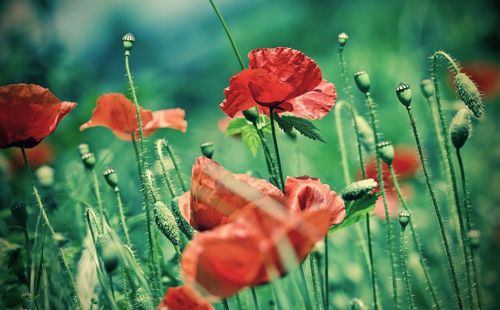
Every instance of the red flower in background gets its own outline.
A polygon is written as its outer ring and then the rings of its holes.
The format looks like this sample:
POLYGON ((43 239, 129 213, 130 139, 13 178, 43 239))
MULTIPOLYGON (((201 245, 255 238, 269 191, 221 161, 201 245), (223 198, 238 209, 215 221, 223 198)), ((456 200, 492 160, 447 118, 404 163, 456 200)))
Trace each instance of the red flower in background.
POLYGON ((31 148, 39 144, 42 140, 53 132, 63 117, 76 107, 77 103, 67 102, 62 102, 47 89, 35 84, 13 84, 0 87, 0 148, 17 147, 31 148))
POLYGON ((180 287, 169 288, 166 293, 161 302, 156 309, 159 310, 212 310, 214 309, 211 304, 199 297, 196 292, 185 286, 178 286, 180 287))
MULTIPOLYGON (((41 143, 34 147, 26 150, 26 154, 31 167, 36 168, 45 164, 50 164, 54 157, 54 151, 51 145, 47 141, 42 141, 41 143)), ((20 168, 24 166, 24 160, 20 151, 11 154, 11 163, 14 169, 20 168)))
POLYGON ((500 67, 497 63, 481 62, 471 62, 462 65, 462 71, 472 78, 473 81, 477 83, 479 89, 486 97, 491 99, 494 98, 500 94, 500 67))
POLYGON ((248 55, 250 67, 231 77, 229 87, 224 90, 225 99, 219 106, 228 116, 233 117, 238 113, 253 107, 257 107, 265 113, 269 113, 269 107, 274 108, 276 112, 290 112, 296 116, 308 119, 319 119, 325 116, 333 107, 336 97, 335 86, 323 79, 321 70, 315 62, 300 51, 283 47, 276 48, 264 48, 252 50, 248 55))
MULTIPOLYGON (((101 126, 109 128, 119 138, 130 142, 132 134, 136 134, 138 130, 137 118, 134 104, 122 94, 115 93, 101 95, 97 100, 96 108, 93 111, 91 119, 79 127, 81 131, 91 127, 101 126)), ((158 128, 170 128, 179 130, 184 133, 187 128, 187 123, 185 120, 185 111, 179 108, 154 111, 144 109, 139 107, 143 128, 144 136, 147 137, 153 134, 158 128)))

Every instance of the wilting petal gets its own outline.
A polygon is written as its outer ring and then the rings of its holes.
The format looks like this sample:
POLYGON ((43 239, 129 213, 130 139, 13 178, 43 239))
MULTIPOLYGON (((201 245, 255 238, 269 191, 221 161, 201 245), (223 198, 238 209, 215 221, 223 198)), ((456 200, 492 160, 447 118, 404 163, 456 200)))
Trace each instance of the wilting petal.
POLYGON ((289 95, 287 99, 299 96, 315 89, 322 80, 322 74, 320 69, 314 61, 303 53, 294 49, 283 47, 275 48, 261 48, 253 50, 248 54, 250 69, 262 69, 266 71, 271 75, 291 86, 293 90, 289 95))
POLYGON ((144 123, 144 132, 146 137, 154 133, 157 129, 162 128, 169 128, 176 129, 182 132, 186 132, 187 126, 187 122, 185 119, 185 111, 180 108, 176 108, 170 109, 156 111, 152 112, 152 120, 144 123))
MULTIPOLYGON (((93 111, 91 119, 79 127, 81 131, 91 127, 100 126, 109 128, 116 136, 124 140, 131 140, 133 135, 138 129, 138 125, 136 112, 134 104, 122 94, 116 93, 108 93, 100 96, 97 100, 96 107, 93 111)), ((151 110, 146 110, 140 107, 140 113, 142 124, 146 124, 152 121, 153 117, 151 110)))
POLYGON ((303 212, 308 210, 327 209, 329 216, 331 225, 335 225, 342 222, 346 214, 344 203, 341 197, 331 190, 329 186, 321 183, 319 179, 305 176, 296 178, 290 177, 287 178, 285 186, 285 193, 287 201, 287 208, 295 212, 303 212))
POLYGON ((193 290, 186 286, 178 286, 180 287, 169 288, 163 299, 156 309, 159 310, 212 310, 214 309, 211 304, 204 300, 193 290))
POLYGON ((336 93, 334 84, 330 83, 325 80, 323 80, 315 89, 285 102, 292 105, 291 111, 295 116, 313 120, 322 118, 330 112, 334 105, 336 98, 336 93))
POLYGON ((77 104, 70 102, 62 102, 47 89, 35 84, 13 84, 0 87, 0 149, 14 146, 28 148, 34 147, 42 140, 53 132, 63 117, 75 108, 77 104))

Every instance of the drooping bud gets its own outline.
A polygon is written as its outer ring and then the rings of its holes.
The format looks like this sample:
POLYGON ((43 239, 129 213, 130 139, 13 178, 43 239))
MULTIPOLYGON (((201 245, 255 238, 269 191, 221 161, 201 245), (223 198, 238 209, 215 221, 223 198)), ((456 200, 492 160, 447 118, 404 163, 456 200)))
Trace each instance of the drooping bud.
POLYGON ((28 216, 27 208, 26 204, 18 201, 15 201, 10 207, 12 215, 18 224, 24 228, 26 228, 28 216))
POLYGON ((43 165, 35 171, 35 175, 38 182, 42 188, 49 188, 53 186, 54 182, 54 169, 47 165, 43 165))
POLYGON ((372 128, 366 120, 362 117, 358 115, 355 118, 356 123, 358 128, 358 132, 360 139, 360 140, 367 151, 371 152, 374 148, 375 144, 375 138, 374 133, 372 128))
POLYGON ((135 36, 131 33, 127 33, 122 37, 123 47, 125 48, 126 52, 129 52, 132 48, 135 41, 135 36))
POLYGON ((372 190, 376 188, 378 184, 375 180, 370 178, 371 179, 367 179, 351 183, 343 190, 341 194, 342 198, 346 201, 350 201, 357 200, 368 194, 372 190))
POLYGON ((349 37, 348 36, 345 32, 343 32, 338 35, 338 42, 340 47, 342 47, 346 44, 349 37))
POLYGON ((180 229, 188 239, 191 239, 194 233, 193 229, 186 219, 184 217, 181 212, 179 208, 178 201, 178 197, 176 197, 172 199, 171 204, 171 209, 172 213, 175 217, 177 224, 180 229))
POLYGON ((481 234, 479 230, 474 229, 467 231, 467 236, 469 243, 470 247, 475 250, 476 249, 478 249, 480 245, 481 234))
POLYGON ((201 151, 204 156, 210 159, 213 157, 214 149, 214 144, 211 142, 204 142, 206 143, 202 143, 200 146, 201 151))
POLYGON ((118 246, 116 243, 109 239, 103 239, 100 245, 101 253, 101 257, 103 261, 105 269, 108 273, 110 273, 114 271, 118 266, 120 261, 120 255, 118 246))
POLYGON ((353 298, 355 299, 351 300, 349 309, 354 310, 366 310, 367 308, 363 301, 362 300, 358 298, 353 298))
POLYGON ((464 145, 468 138, 471 130, 471 125, 470 112, 466 108, 462 108, 457 112, 452 121, 450 127, 450 133, 451 139, 455 148, 459 149, 464 145))
POLYGON ((435 93, 434 83, 429 79, 424 79, 421 83, 421 91, 424 97, 427 98, 428 98, 434 95, 435 93))
POLYGON ((370 82, 369 75, 364 71, 360 71, 356 73, 355 72, 354 79, 356 84, 359 90, 363 93, 368 93, 370 88, 370 82))
POLYGON ((403 209, 398 213, 398 217, 400 225, 402 229, 403 232, 410 221, 410 218, 411 216, 409 211, 405 209, 403 209))
POLYGON ((81 157, 82 156, 90 152, 90 149, 88 144, 83 143, 78 146, 78 150, 81 157))
POLYGON ((103 173, 103 175, 108 185, 113 189, 115 189, 118 185, 118 177, 115 170, 111 168, 106 168, 103 173))
POLYGON ((409 85, 404 83, 400 83, 397 87, 396 90, 396 94, 399 100, 405 107, 409 107, 411 103, 412 97, 412 93, 411 89, 409 85))
POLYGON ((394 148, 391 142, 387 141, 382 141, 377 145, 378 147, 379 154, 381 159, 389 166, 392 164, 394 157, 394 148))
POLYGON ((243 111, 243 116, 244 114, 245 119, 252 123, 256 123, 258 121, 259 115, 258 109, 255 107, 243 111))
POLYGON ((470 77, 465 74, 460 72, 455 77, 455 83, 457 94, 459 99, 463 101, 469 109, 473 112, 476 117, 480 117, 484 111, 484 107, 479 89, 478 88, 474 81, 471 80, 470 77))
POLYGON ((82 154, 81 158, 84 165, 88 170, 92 170, 94 168, 96 161, 96 159, 93 153, 87 153, 83 155, 82 154))
POLYGON ((156 224, 159 229, 168 240, 170 240, 173 245, 178 249, 180 245, 180 241, 179 230, 174 216, 171 211, 163 202, 157 201, 154 205, 153 211, 155 219, 156 224))

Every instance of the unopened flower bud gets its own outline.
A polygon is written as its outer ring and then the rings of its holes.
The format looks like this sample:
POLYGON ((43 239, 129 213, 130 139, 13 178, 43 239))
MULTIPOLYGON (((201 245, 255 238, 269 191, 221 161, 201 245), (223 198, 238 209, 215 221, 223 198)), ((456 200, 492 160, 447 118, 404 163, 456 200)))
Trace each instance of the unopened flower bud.
POLYGON ((343 32, 338 35, 338 42, 340 47, 342 47, 346 44, 349 37, 348 36, 345 32, 343 32))
POLYGON ((96 161, 96 159, 93 153, 87 153, 83 155, 82 154, 81 158, 84 165, 88 170, 92 170, 94 168, 96 161))
POLYGON ((114 271, 118 266, 120 261, 120 257, 118 245, 116 243, 109 239, 104 239, 101 244, 101 257, 103 261, 105 269, 108 273, 110 273, 114 271))
POLYGON ((463 73, 458 73, 455 77, 455 83, 457 94, 459 99, 463 101, 469 109, 473 112, 476 117, 480 117, 484 111, 484 107, 481 96, 480 92, 476 84, 470 78, 470 77, 463 73))
POLYGON ((255 107, 245 110, 242 112, 246 120, 247 120, 252 123, 256 123, 258 120, 259 116, 259 112, 257 108, 255 107))
POLYGON ((18 201, 15 201, 10 207, 12 215, 18 224, 24 228, 26 227, 27 223, 28 213, 26 204, 18 201))
POLYGON ((80 144, 79 143, 78 149, 80 156, 84 156, 82 155, 89 153, 90 151, 89 145, 84 143, 80 144))
POLYGON ((366 306, 361 299, 357 298, 353 298, 355 299, 351 300, 349 309, 352 310, 366 310, 367 308, 366 306))
POLYGON ((406 227, 410 221, 410 216, 411 216, 409 211, 405 209, 403 209, 398 213, 398 217, 400 225, 403 231, 404 231, 406 227))
POLYGON ((421 91, 424 97, 427 98, 428 98, 434 95, 435 93, 434 83, 429 79, 424 79, 421 83, 421 91))
POLYGON ((369 75, 364 71, 360 71, 356 73, 355 72, 354 79, 356 84, 359 90, 365 94, 369 92, 370 86, 370 82, 369 75))
POLYGON ((371 179, 367 179, 355 182, 350 184, 343 190, 341 195, 343 200, 347 201, 350 201, 357 200, 361 198, 367 194, 372 190, 376 188, 378 184, 375 180, 370 178, 371 179))
POLYGON ((38 182, 42 188, 49 188, 53 186, 54 182, 54 169, 47 165, 43 165, 35 171, 35 175, 38 182))
POLYGON ((462 147, 468 139, 471 128, 470 112, 466 108, 462 108, 457 112, 452 121, 450 127, 450 134, 453 145, 458 149, 462 147))
POLYGON ((122 38, 123 46, 128 53, 132 48, 135 41, 135 36, 131 33, 126 33, 122 38))
POLYGON ((366 120, 362 117, 358 115, 356 115, 355 120, 356 124, 357 124, 360 140, 367 151, 371 152, 374 148, 375 144, 375 138, 374 133, 372 128, 366 120))
POLYGON ((214 144, 211 142, 204 142, 206 143, 202 143, 200 146, 201 151, 204 156, 210 159, 213 157, 214 149, 214 144))
POLYGON ((381 159, 389 166, 392 164, 394 157, 394 148, 391 142, 387 141, 382 141, 384 142, 381 142, 377 145, 378 147, 379 154, 381 159))
POLYGON ((404 83, 400 83, 396 89, 396 94, 399 100, 405 107, 409 107, 411 103, 412 97, 412 93, 411 89, 409 85, 404 83))
POLYGON ((175 218, 171 210, 161 201, 157 201, 154 205, 153 211, 155 219, 157 226, 166 238, 170 240, 173 245, 177 248, 180 246, 180 238, 179 229, 176 222, 175 218))
POLYGON ((470 247, 475 250, 476 249, 478 249, 480 245, 481 234, 479 230, 474 229, 467 231, 467 236, 469 243, 470 247))
POLYGON ((110 168, 106 168, 103 173, 103 175, 108 185, 113 189, 115 189, 118 185, 118 177, 114 169, 110 168))

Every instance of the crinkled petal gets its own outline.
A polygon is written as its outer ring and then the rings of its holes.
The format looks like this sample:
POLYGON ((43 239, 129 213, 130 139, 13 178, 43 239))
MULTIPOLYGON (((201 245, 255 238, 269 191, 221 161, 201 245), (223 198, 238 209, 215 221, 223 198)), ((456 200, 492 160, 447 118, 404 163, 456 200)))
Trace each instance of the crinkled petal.
POLYGON ((75 108, 77 104, 70 102, 62 102, 47 89, 35 84, 13 84, 0 87, 0 149, 14 146, 28 148, 34 147, 42 140, 53 132, 63 117, 75 108))
POLYGON ((161 302, 155 310, 214 310, 213 306, 198 295, 195 291, 191 289, 187 286, 179 286, 177 287, 169 288, 166 293, 161 302))
POLYGON ((169 128, 176 129, 182 132, 186 132, 187 128, 187 122, 185 119, 185 111, 180 108, 176 108, 170 109, 156 111, 152 112, 152 120, 144 124, 144 132, 146 137, 154 133, 157 129, 162 128, 169 128))
POLYGON ((292 106, 292 109, 288 108, 295 116, 313 120, 320 119, 327 115, 332 109, 335 103, 336 97, 336 93, 334 84, 330 83, 324 79, 315 89, 292 99, 286 102, 292 106))

